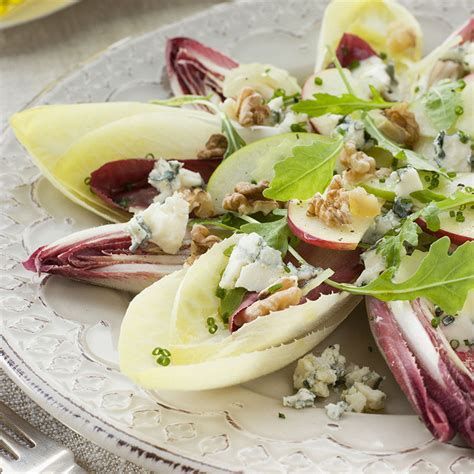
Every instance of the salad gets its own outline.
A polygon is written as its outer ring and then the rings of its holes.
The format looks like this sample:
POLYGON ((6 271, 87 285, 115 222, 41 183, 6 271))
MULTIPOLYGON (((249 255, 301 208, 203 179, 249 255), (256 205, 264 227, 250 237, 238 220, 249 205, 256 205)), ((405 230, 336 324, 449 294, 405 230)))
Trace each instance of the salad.
POLYGON ((371 329, 391 372, 425 425, 439 441, 449 441, 457 432, 473 447, 474 288, 474 18, 470 19, 438 47, 422 59, 422 31, 411 13, 393 0, 333 0, 326 9, 316 51, 315 71, 302 85, 287 71, 266 63, 243 64, 189 37, 169 38, 166 50, 166 70, 173 96, 148 103, 130 102, 42 106, 12 116, 12 128, 46 178, 67 197, 111 223, 78 232, 37 249, 24 264, 27 269, 135 293, 122 324, 119 345, 121 371, 147 389, 200 390, 231 386, 273 372, 300 358, 293 380, 297 394, 284 398, 284 404, 300 409, 328 396, 331 387, 345 385, 340 403, 327 405, 328 414, 336 419, 346 411, 381 411, 385 395, 378 389, 382 377, 367 367, 348 365, 336 344, 318 356, 306 355, 344 320, 364 297, 371 329))

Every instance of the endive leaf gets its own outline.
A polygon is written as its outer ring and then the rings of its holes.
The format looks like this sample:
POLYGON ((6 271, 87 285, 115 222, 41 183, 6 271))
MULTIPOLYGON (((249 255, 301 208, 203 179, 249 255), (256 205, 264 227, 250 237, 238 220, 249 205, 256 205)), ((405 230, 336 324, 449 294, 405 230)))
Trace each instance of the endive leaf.
POLYGON ((57 163, 53 170, 54 178, 78 195, 82 200, 94 203, 97 207, 108 209, 101 199, 91 192, 90 188, 85 182, 91 173, 105 164, 113 161, 146 156, 151 153, 157 158, 162 157, 168 159, 193 159, 204 146, 211 134, 219 132, 220 128, 219 122, 211 115, 205 112, 156 106, 156 113, 140 114, 112 122, 87 134, 73 144, 57 163))
MULTIPOLYGON (((344 313, 338 308, 331 312, 331 301, 322 299, 320 304, 326 306, 329 316, 321 319, 321 324, 317 323, 313 325, 313 332, 296 339, 289 338, 287 344, 264 345, 264 350, 245 351, 257 340, 262 338, 262 333, 250 328, 238 335, 243 328, 233 335, 239 337, 228 336, 226 344, 173 345, 169 343, 169 332, 173 324, 170 320, 170 314, 177 289, 182 284, 185 270, 168 276, 151 286, 135 297, 128 309, 121 327, 119 343, 120 365, 122 372, 143 387, 157 389, 182 390, 198 390, 218 388, 241 383, 277 370, 303 355, 330 334, 344 317, 348 310, 344 313), (158 365, 151 353, 153 348, 158 346, 168 349, 171 353, 171 365, 164 367, 158 365), (216 354, 215 349, 220 347, 223 352, 216 354)), ((332 298, 344 298, 344 295, 331 295, 332 298)), ((287 325, 292 319, 286 318, 287 325)))

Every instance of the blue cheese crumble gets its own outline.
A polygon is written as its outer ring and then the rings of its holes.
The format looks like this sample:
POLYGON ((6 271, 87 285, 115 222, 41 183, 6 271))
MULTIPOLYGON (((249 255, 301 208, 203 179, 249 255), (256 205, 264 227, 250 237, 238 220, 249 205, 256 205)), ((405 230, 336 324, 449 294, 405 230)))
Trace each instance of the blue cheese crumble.
POLYGON ((300 388, 296 394, 289 396, 283 397, 283 405, 297 409, 300 409, 314 406, 314 402, 316 397, 314 393, 305 388, 300 388))
POLYGON ((166 198, 172 196, 175 192, 198 187, 203 187, 204 183, 200 174, 183 168, 183 164, 174 160, 166 160, 161 158, 156 161, 153 169, 148 176, 148 183, 160 192, 155 198, 155 202, 164 202, 166 198))
POLYGON ((326 415, 333 420, 338 420, 347 412, 369 412, 378 411, 384 408, 386 394, 378 388, 383 379, 378 373, 365 366, 363 367, 353 364, 346 368, 346 359, 340 352, 340 346, 336 344, 325 349, 319 358, 313 354, 308 354, 299 360, 293 376, 294 387, 298 390, 296 394, 283 398, 283 405, 299 409, 314 406, 318 398, 327 398, 330 394, 330 389, 337 385, 344 387, 340 399, 337 403, 329 403, 325 405, 326 415))
POLYGON ((344 375, 346 358, 339 353, 340 345, 336 344, 325 349, 319 358, 313 354, 309 354, 299 360, 293 377, 293 381, 295 389, 306 388, 318 397, 327 398, 330 394, 330 387, 335 385, 344 375))
POLYGON ((285 269, 280 252, 267 245, 264 239, 259 235, 255 233, 251 233, 243 236, 236 245, 233 250, 226 268, 222 275, 219 287, 225 289, 244 288, 250 291, 256 291, 260 292, 277 280, 286 275, 285 269))
POLYGON ((444 131, 440 131, 433 143, 434 151, 435 155, 434 158, 437 164, 449 171, 464 173, 468 173, 472 171, 472 152, 471 148, 472 140, 463 133, 459 132, 452 134, 448 134, 444 131))
POLYGON ((136 214, 127 224, 126 229, 132 240, 130 251, 134 252, 149 241, 154 243, 164 251, 169 254, 174 254, 178 252, 184 239, 189 217, 189 203, 178 194, 169 197, 162 203, 154 203, 144 210, 136 214))

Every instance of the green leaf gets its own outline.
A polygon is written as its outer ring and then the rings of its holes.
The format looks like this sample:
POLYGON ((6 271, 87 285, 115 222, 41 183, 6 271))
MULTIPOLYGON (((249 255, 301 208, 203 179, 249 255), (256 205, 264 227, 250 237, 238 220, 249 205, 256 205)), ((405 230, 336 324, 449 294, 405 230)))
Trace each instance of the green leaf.
POLYGON ((368 114, 364 114, 363 120, 367 131, 371 137, 377 141, 379 147, 389 151, 397 160, 406 160, 410 165, 419 170, 432 171, 441 174, 449 179, 447 175, 436 166, 428 162, 419 154, 411 150, 405 149, 386 138, 380 131, 375 124, 372 118, 368 114))
POLYGON ((437 83, 435 86, 431 87, 425 95, 421 99, 421 103, 423 104, 426 114, 436 129, 443 130, 449 130, 457 120, 458 116, 455 109, 461 105, 461 97, 460 92, 465 85, 464 81, 454 81, 447 79, 437 83))
POLYGON ((211 94, 207 96, 191 95, 185 95, 173 97, 168 99, 160 100, 155 100, 151 101, 152 104, 173 107, 179 107, 192 104, 201 103, 204 101, 209 101, 213 95, 211 94))
POLYGON ((376 109, 391 108, 399 103, 385 101, 375 88, 371 87, 373 99, 369 100, 362 99, 350 93, 348 93, 337 96, 325 93, 318 93, 314 94, 315 100, 305 100, 298 103, 291 108, 296 112, 304 113, 312 117, 318 117, 329 113, 343 115, 347 115, 357 111, 368 111, 376 109))
POLYGON ((294 147, 292 156, 276 163, 274 167, 275 175, 268 188, 263 193, 265 197, 282 201, 287 201, 291 199, 307 199, 313 196, 317 192, 323 192, 328 185, 332 178, 337 156, 341 151, 343 144, 342 138, 332 139, 321 137, 321 141, 311 145, 294 147))
POLYGON ((436 202, 432 202, 427 206, 421 210, 420 215, 425 221, 428 229, 434 232, 438 231, 440 227, 439 213, 458 208, 461 206, 473 205, 474 201, 474 194, 461 191, 456 191, 452 197, 436 202))
POLYGON ((219 309, 219 313, 223 319, 224 323, 227 323, 229 318, 241 304, 245 295, 248 291, 244 288, 236 288, 229 290, 223 290, 219 309))
POLYGON ((387 235, 378 242, 376 251, 384 257, 387 267, 398 267, 402 257, 406 256, 405 242, 415 247, 418 243, 418 234, 421 233, 421 228, 411 220, 407 219, 397 231, 395 235, 387 235))
POLYGON ((232 124, 229 118, 222 112, 220 112, 221 120, 222 132, 226 137, 228 142, 228 146, 223 158, 225 159, 232 154, 238 150, 246 145, 246 143, 238 133, 232 124))
POLYGON ((366 286, 358 287, 354 285, 337 283, 331 280, 326 280, 329 285, 356 294, 373 296, 383 301, 404 300, 412 300, 423 296, 440 307, 448 314, 456 314, 464 305, 468 292, 474 288, 474 242, 467 242, 460 246, 449 256, 450 241, 448 237, 443 237, 432 244, 417 270, 412 276, 405 281, 395 284, 392 279, 396 269, 391 267, 366 286))
POLYGON ((261 223, 249 223, 241 226, 240 230, 246 233, 250 233, 254 232, 262 236, 268 245, 280 251, 283 256, 287 253, 289 240, 295 239, 287 224, 287 218, 282 218, 276 221, 261 223))

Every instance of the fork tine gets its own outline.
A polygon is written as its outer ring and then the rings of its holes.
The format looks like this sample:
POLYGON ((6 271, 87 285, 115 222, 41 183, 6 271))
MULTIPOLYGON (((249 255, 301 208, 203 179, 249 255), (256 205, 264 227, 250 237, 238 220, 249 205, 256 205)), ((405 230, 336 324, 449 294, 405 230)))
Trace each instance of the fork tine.
POLYGON ((17 431, 30 443, 34 446, 41 439, 45 439, 44 435, 14 412, 4 403, 0 401, 0 420, 7 426, 15 431, 17 431))
POLYGON ((6 433, 0 431, 0 445, 7 451, 15 458, 18 459, 23 451, 27 448, 19 443, 13 438, 6 433))

